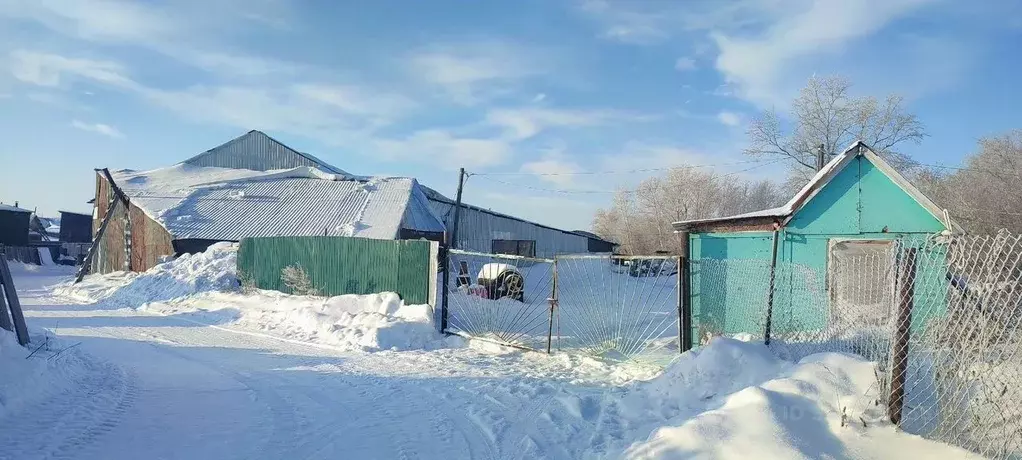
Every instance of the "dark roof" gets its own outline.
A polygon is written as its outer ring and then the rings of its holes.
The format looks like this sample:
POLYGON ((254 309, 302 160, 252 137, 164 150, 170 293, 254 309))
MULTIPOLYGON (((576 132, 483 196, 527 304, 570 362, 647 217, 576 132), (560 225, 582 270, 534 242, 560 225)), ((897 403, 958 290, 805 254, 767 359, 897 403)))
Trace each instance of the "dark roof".
MULTIPOLYGON (((465 208, 489 214, 495 216, 509 219, 547 229, 577 236, 581 236, 606 241, 599 237, 598 236, 592 237, 581 235, 576 231, 572 231, 560 229, 499 212, 462 202, 461 206, 465 208)), ((430 200, 439 201, 453 205, 458 202, 443 195, 432 188, 422 185, 422 189, 430 200)), ((613 242, 607 241, 609 243, 613 242)))
POLYGON ((604 238, 603 238, 596 234, 588 231, 580 230, 576 230, 571 233, 573 233, 591 239, 597 240, 613 244, 618 244, 604 238))
POLYGON ((64 214, 80 215, 81 216, 92 217, 92 214, 84 213, 69 211, 64 211, 62 210, 57 212, 64 214))

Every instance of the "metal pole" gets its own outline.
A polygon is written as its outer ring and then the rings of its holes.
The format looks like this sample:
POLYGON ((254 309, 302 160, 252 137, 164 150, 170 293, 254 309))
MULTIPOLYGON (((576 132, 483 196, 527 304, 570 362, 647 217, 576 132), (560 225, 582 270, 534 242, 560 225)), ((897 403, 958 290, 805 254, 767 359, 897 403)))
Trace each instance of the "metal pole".
POLYGON ((448 308, 450 268, 451 269, 449 249, 445 246, 441 248, 443 254, 441 258, 443 264, 442 282, 443 286, 442 290, 441 309, 441 319, 440 330, 442 333, 446 332, 448 325, 448 308))
POLYGON ((916 248, 905 248, 898 276, 898 290, 899 294, 898 305, 897 325, 894 334, 894 340, 892 346, 891 392, 888 404, 888 410, 891 422, 896 425, 901 424, 904 401, 906 376, 907 372, 909 344, 914 293, 914 277, 916 266, 916 248))
POLYGON ((552 347, 552 340, 554 319, 555 311, 557 307, 558 301, 557 297, 558 287, 557 260, 555 258, 552 264, 552 289, 551 298, 549 300, 550 305, 548 330, 547 353, 550 354, 552 347))
POLYGON ((821 143, 818 147, 817 156, 817 172, 823 169, 826 163, 825 158, 825 145, 821 143))
POLYGON ((454 220, 448 246, 450 248, 457 248, 458 246, 457 241, 460 218, 460 213, 462 202, 463 188, 466 174, 464 168, 459 168, 459 181, 456 196, 456 201, 454 215, 454 220))
POLYGON ((769 274, 769 288, 767 302, 767 307, 765 329, 765 344, 769 346, 771 339, 772 319, 775 287, 776 269, 778 247, 779 231, 779 226, 775 223, 772 241, 772 249, 771 264, 769 274))
POLYGON ((690 350, 693 346, 692 327, 691 288, 691 259, 687 256, 680 256, 678 273, 679 279, 679 300, 680 330, 679 334, 680 340, 680 352, 683 353, 690 350))

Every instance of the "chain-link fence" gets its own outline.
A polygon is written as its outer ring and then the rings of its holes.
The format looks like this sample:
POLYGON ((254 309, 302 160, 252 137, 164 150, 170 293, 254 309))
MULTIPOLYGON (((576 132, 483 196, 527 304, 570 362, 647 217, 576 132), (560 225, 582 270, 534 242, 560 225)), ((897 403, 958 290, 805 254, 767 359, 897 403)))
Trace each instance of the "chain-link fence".
POLYGON ((859 355, 877 363, 876 398, 892 421, 908 432, 959 446, 992 458, 1022 458, 1022 353, 1022 236, 1003 233, 995 235, 939 235, 888 240, 830 240, 825 267, 780 261, 771 268, 770 260, 701 260, 692 262, 693 315, 701 337, 742 334, 753 340, 765 340, 778 355, 794 360, 819 352, 845 352, 859 355))
POLYGON ((447 257, 447 285, 441 290, 446 296, 446 331, 536 350, 572 350, 616 360, 635 359, 665 362, 679 353, 679 308, 678 258, 674 256, 650 256, 636 257, 601 255, 563 255, 550 259, 450 250, 447 257))

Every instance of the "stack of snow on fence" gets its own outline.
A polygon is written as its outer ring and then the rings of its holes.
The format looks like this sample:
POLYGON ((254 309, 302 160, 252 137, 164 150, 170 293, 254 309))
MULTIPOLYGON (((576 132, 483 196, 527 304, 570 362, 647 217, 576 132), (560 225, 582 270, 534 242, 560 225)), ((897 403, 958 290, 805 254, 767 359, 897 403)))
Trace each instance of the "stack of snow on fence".
POLYGON ((61 293, 85 302, 92 302, 111 308, 131 308, 163 315, 173 315, 187 321, 224 325, 262 332, 283 338, 366 351, 428 349, 444 347, 449 343, 436 331, 432 321, 432 308, 427 305, 405 305, 396 293, 323 297, 290 295, 277 292, 241 288, 236 269, 237 247, 230 243, 217 243, 203 253, 188 255, 160 264, 144 273, 116 273, 87 277, 81 284, 63 287, 61 293))

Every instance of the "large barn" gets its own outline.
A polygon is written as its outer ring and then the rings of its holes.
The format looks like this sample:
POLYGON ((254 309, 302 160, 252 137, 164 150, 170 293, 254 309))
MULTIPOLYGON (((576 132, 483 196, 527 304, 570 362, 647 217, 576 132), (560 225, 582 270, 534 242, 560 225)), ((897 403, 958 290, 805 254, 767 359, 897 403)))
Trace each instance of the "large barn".
MULTIPOLYGON (((145 271, 169 256, 199 251, 215 242, 262 236, 350 236, 383 239, 427 239, 442 241, 453 216, 454 201, 410 178, 356 176, 326 163, 313 156, 295 150, 258 131, 253 131, 173 166, 144 172, 97 170, 93 234, 97 235, 106 222, 93 262, 92 271, 103 273, 120 270, 145 271)), ((598 238, 549 227, 467 204, 462 207, 459 239, 461 249, 535 256, 585 252, 591 247, 607 247, 598 238)))

